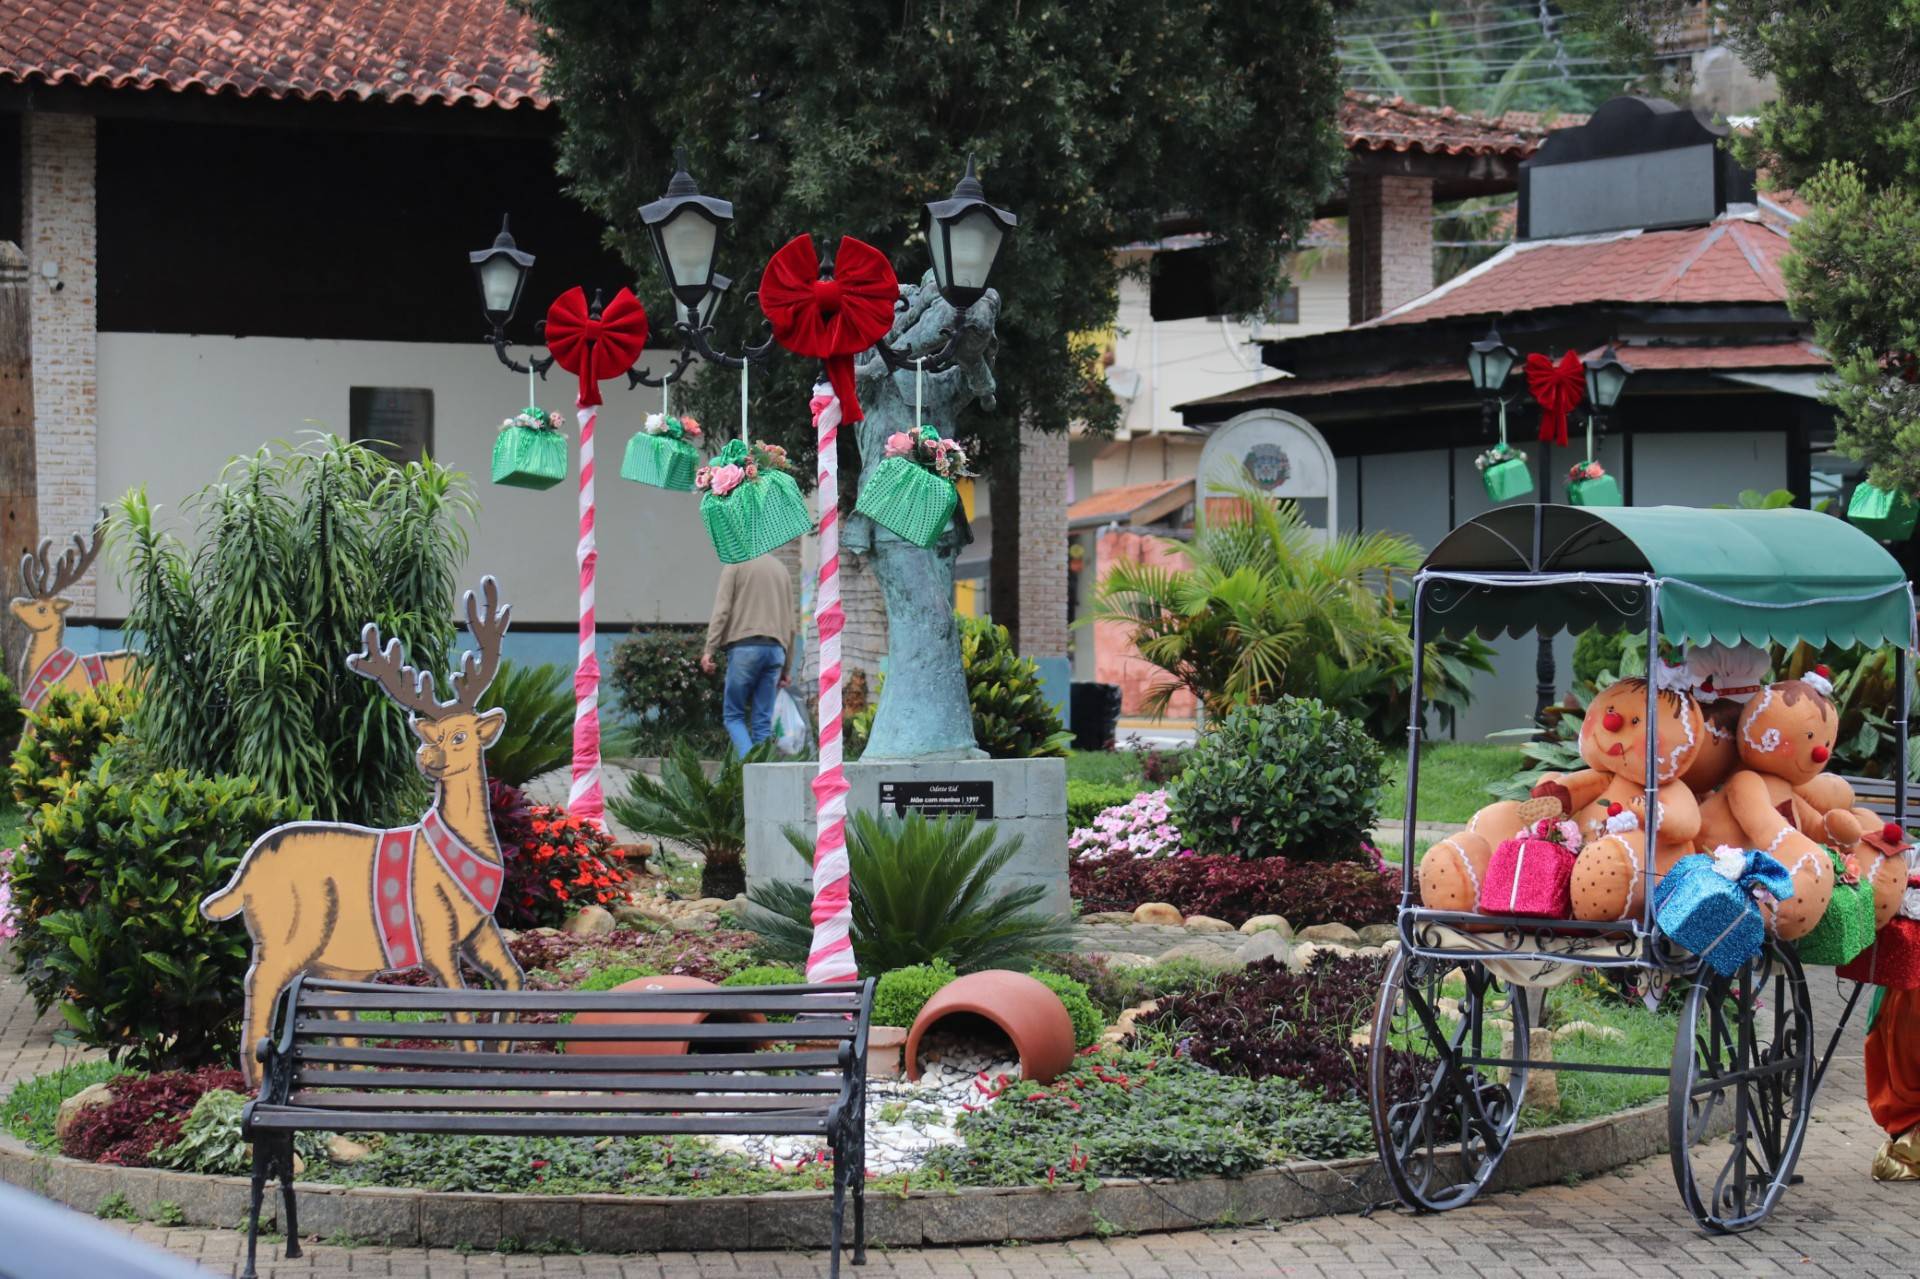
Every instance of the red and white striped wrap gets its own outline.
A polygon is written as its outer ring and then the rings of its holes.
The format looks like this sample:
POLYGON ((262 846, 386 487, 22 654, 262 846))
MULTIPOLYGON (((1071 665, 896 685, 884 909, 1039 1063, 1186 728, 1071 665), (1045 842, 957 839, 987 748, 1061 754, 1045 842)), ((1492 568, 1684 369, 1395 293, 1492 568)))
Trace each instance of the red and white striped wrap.
POLYGON ((842 404, 826 384, 817 384, 809 406, 816 426, 819 475, 817 490, 819 568, 814 613, 819 647, 818 735, 819 755, 817 776, 812 785, 816 800, 816 839, 813 866, 812 942, 805 975, 810 983, 856 980, 858 972, 851 941, 850 867, 846 850, 846 795, 849 789, 843 767, 841 638, 844 622, 839 583, 839 519, 837 485, 837 432, 842 420, 842 404))
POLYGON ((601 782, 601 735, 597 709, 600 672, 596 649, 595 595, 596 549, 593 439, 598 405, 578 404, 580 430, 579 531, 576 556, 579 572, 579 641, 574 680, 576 703, 573 733, 572 779, 568 804, 568 815, 604 830, 604 800, 601 782))

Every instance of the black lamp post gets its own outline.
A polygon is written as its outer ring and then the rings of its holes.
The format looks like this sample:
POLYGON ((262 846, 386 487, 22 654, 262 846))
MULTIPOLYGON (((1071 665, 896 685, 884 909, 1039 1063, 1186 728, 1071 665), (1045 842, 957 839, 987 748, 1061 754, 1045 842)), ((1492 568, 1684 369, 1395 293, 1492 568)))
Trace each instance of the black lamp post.
POLYGON ((922 229, 928 244, 937 285, 943 297, 958 310, 964 311, 983 295, 1008 233, 1018 223, 1017 215, 987 203, 983 188, 976 175, 973 155, 969 155, 965 172, 948 199, 927 204, 923 212, 922 229))
MULTIPOLYGON (((518 249, 508 229, 508 217, 503 215, 502 226, 492 245, 468 255, 480 294, 483 311, 491 325, 489 340, 501 362, 517 373, 526 373, 528 368, 515 362, 507 353, 506 326, 516 313, 527 279, 535 262, 535 256, 518 249)), ((534 370, 544 375, 552 360, 533 360, 534 370)))
POLYGON ((1582 361, 1585 372, 1586 398, 1596 422, 1597 429, 1603 433, 1605 419, 1616 403, 1632 370, 1618 359, 1613 347, 1610 343, 1599 356, 1582 361))
POLYGON ((1518 353, 1501 339, 1496 325, 1490 325, 1487 337, 1469 345, 1468 366, 1473 385, 1482 398, 1482 417, 1483 433, 1491 435, 1494 427, 1494 417, 1501 392, 1518 353))

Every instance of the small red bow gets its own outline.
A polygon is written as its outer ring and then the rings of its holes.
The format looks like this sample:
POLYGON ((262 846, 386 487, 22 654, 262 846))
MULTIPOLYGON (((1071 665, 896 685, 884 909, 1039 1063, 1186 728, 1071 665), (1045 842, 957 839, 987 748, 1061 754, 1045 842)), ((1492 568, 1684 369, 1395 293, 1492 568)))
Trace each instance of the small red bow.
POLYGON ((1530 391, 1542 410, 1538 439, 1562 446, 1568 445, 1567 416, 1584 398, 1584 366, 1578 355, 1569 349, 1556 364, 1537 352, 1527 355, 1526 376, 1530 391))
POLYGON ((578 406, 587 407, 602 404, 597 382, 621 375, 634 365, 645 346, 650 331, 644 307, 628 288, 622 287, 597 318, 591 317, 583 289, 576 285, 556 298, 548 310, 545 332, 546 344, 560 367, 579 376, 578 406))
POLYGON ((825 360, 828 379, 841 402, 845 426, 864 418, 855 393, 853 358, 881 340, 891 327, 899 294, 897 278, 885 254, 852 236, 840 239, 832 279, 820 279, 819 261, 811 237, 802 233, 788 242, 769 261, 759 288, 760 305, 781 345, 797 355, 825 360))

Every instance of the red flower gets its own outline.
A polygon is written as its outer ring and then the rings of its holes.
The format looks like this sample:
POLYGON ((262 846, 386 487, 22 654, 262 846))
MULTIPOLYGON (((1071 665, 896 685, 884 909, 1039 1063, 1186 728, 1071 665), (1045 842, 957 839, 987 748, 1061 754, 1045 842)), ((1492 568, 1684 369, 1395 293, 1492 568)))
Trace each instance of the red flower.
POLYGON ((549 887, 557 891, 564 889, 563 883, 560 879, 556 878, 549 881, 549 887))

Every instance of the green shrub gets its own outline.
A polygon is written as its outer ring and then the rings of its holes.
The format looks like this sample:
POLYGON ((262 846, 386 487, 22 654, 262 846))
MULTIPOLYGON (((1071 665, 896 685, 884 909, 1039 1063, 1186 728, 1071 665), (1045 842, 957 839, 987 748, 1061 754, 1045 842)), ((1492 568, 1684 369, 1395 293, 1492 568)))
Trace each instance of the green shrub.
POLYGON ((766 986, 806 984, 806 976, 802 970, 786 965, 756 965, 735 972, 722 980, 721 986, 766 986))
POLYGON ((110 757, 38 816, 12 866, 13 890, 24 920, 15 948, 24 965, 27 986, 41 1012, 57 1004, 80 1041, 143 1070, 230 1061, 238 1045, 242 982, 252 948, 245 930, 201 918, 198 901, 229 880, 243 852, 267 829, 305 814, 266 795, 253 779, 205 778, 180 770, 123 777, 110 757))
POLYGON ((64 687, 50 689, 38 708, 25 716, 28 730, 19 740, 10 765, 11 790, 14 803, 31 813, 43 804, 58 802, 78 778, 86 775, 99 751, 125 738, 125 720, 139 703, 139 694, 125 685, 107 685, 95 690, 78 692, 64 687))
POLYGON ((0 673, 0 751, 10 756, 18 743, 24 723, 23 711, 15 684, 5 675, 0 673))
MULTIPOLYGON (((250 1145, 241 1134, 241 1114, 249 1099, 241 1094, 221 1088, 203 1093, 181 1126, 179 1136, 173 1143, 154 1150, 148 1158, 152 1166, 212 1175, 242 1175, 252 1170, 250 1145)), ((311 1167, 320 1166, 328 1157, 327 1135, 316 1132, 299 1132, 294 1137, 296 1154, 311 1167)))
POLYGON ((1072 1022, 1077 1049, 1084 1049, 1097 1043, 1105 1027, 1105 1021, 1090 997, 1087 986, 1063 974, 1036 969, 1029 974, 1044 984, 1059 997, 1072 1022))
POLYGON ((615 820, 636 833, 651 835, 689 846, 704 859, 700 885, 701 896, 730 899, 744 891, 745 818, 744 813, 744 766, 772 759, 776 748, 771 741, 754 746, 744 760, 730 749, 719 757, 715 775, 710 779, 694 747, 685 741, 677 743, 664 761, 658 781, 642 772, 633 773, 627 796, 611 800, 608 807, 615 820))
POLYGON ((876 983, 872 1015, 873 1024, 910 1028, 927 1002, 943 987, 957 978, 958 974, 952 966, 936 958, 932 963, 911 965, 885 972, 876 983))
POLYGON ((703 758, 722 758, 732 747, 722 722, 723 666, 710 675, 700 669, 699 661, 704 645, 703 631, 660 629, 630 635, 617 643, 612 652, 609 677, 619 708, 632 718, 619 729, 620 750, 642 756, 664 756, 678 743, 687 743, 703 758))
POLYGON ((1629 638, 1624 632, 1590 629, 1581 633, 1575 642, 1572 659, 1572 674, 1577 682, 1592 684, 1597 682, 1604 673, 1618 671, 1622 653, 1629 638))
POLYGON ((131 598, 125 632, 142 654, 145 698, 129 726, 160 767, 257 778, 264 794, 310 808, 321 819, 387 825, 417 818, 428 793, 414 763, 418 739, 377 683, 351 672, 344 659, 361 648, 363 626, 374 621, 420 671, 442 676, 455 638, 456 574, 465 558, 472 499, 463 476, 431 461, 396 464, 366 445, 324 435, 300 447, 269 446, 229 462, 218 478, 182 506, 196 521, 192 546, 159 529, 143 489, 128 493, 114 517, 112 535, 124 551, 131 598))
POLYGON ((1107 809, 1127 804, 1139 793, 1150 788, 1143 780, 1136 784, 1089 782, 1069 778, 1067 785, 1067 813, 1069 830, 1077 830, 1091 826, 1095 818, 1107 809))
POLYGON ((1174 824, 1199 852, 1254 858, 1282 855, 1307 860, 1344 860, 1361 858, 1360 841, 1376 821, 1383 783, 1383 751, 1358 722, 1312 699, 1282 697, 1269 704, 1237 708, 1200 737, 1181 776, 1169 789, 1174 824))
POLYGON ((591 992, 608 991, 631 981, 660 975, 659 970, 653 966, 633 964, 621 964, 595 971, 579 982, 573 989, 591 992))
MULTIPOLYGON (((977 746, 994 758, 1067 758, 1072 737, 1046 694, 1035 662, 1016 653, 1008 629, 988 619, 956 614, 963 667, 966 677, 977 746)), ((849 716, 845 726, 847 759, 858 759, 862 753, 885 686, 881 681, 865 707, 849 716)))
MULTIPOLYGON (((1072 935, 1071 921, 1032 910, 1046 891, 1037 883, 995 892, 995 878, 1021 846, 1017 836, 996 847, 992 827, 978 827, 971 817, 929 819, 916 812, 897 820, 862 811, 853 813, 847 824, 847 851, 851 869, 852 945, 862 971, 883 972, 941 958, 961 972, 1027 966, 1037 955, 1062 948, 1072 935)), ((768 880, 750 891, 747 926, 762 936, 762 950, 773 959, 804 964, 812 942, 812 890, 809 882, 768 880)), ((812 841, 790 828, 785 834, 797 855, 811 866, 812 841)))
POLYGON ((506 712, 505 726, 486 753, 487 774, 492 781, 518 787, 570 761, 572 725, 575 707, 570 674, 557 665, 521 666, 503 659, 488 692, 488 702, 506 712))
POLYGON ((1107 1018, 1114 1018, 1127 1009, 1177 993, 1210 987, 1218 981, 1225 970, 1217 964, 1194 958, 1178 958, 1142 966, 1117 966, 1104 956, 1068 952, 1047 957, 1044 970, 1069 977, 1083 986, 1097 1009, 1107 1018))
POLYGON ((109 1061, 95 1059, 72 1064, 51 1072, 24 1080, 15 1086, 0 1109, 0 1123, 10 1133, 37 1149, 53 1149, 56 1145, 55 1125, 61 1103, 91 1086, 109 1082, 127 1073, 125 1068, 109 1061))

